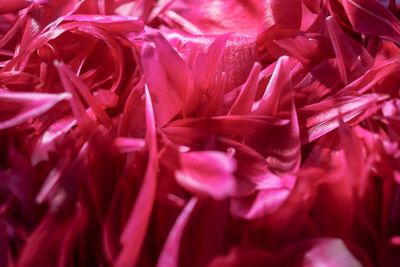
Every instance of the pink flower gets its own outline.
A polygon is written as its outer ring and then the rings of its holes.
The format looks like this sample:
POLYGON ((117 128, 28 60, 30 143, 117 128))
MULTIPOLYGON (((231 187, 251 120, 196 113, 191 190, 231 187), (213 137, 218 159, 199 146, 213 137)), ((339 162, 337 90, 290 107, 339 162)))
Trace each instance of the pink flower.
POLYGON ((394 266, 399 262, 400 105, 399 84, 400 33, 399 8, 395 1, 351 0, 274 0, 228 1, 146 0, 116 1, 112 0, 22 1, 0 2, 0 266, 144 266, 170 267, 299 266, 394 266))

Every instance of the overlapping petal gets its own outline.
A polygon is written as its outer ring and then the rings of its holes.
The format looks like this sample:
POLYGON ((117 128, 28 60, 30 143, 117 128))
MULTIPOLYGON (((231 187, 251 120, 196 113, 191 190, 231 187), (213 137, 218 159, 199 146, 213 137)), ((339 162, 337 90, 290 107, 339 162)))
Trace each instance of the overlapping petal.
POLYGON ((139 266, 178 267, 195 266, 397 266, 399 261, 400 213, 400 119, 399 8, 395 1, 353 0, 250 0, 208 0, 200 1, 178 0, 53 0, 9 1, 0 1, 0 266, 139 266))

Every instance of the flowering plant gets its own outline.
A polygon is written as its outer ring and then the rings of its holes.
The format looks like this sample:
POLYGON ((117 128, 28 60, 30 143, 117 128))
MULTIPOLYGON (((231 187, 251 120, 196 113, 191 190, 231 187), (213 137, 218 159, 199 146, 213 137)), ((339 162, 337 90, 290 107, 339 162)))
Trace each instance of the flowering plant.
POLYGON ((0 266, 117 266, 198 267, 275 266, 400 266, 400 47, 400 8, 395 0, 224 0, 1 0, 0 5, 0 266))

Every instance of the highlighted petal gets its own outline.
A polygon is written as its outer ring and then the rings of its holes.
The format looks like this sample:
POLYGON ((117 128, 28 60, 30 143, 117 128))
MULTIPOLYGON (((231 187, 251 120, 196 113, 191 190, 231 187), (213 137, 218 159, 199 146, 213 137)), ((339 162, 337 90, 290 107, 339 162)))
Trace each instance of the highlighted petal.
POLYGON ((261 66, 256 62, 246 82, 242 87, 240 92, 236 100, 227 115, 245 115, 250 113, 252 106, 254 102, 256 93, 258 86, 258 78, 261 68, 261 66))
POLYGON ((2 90, 0 92, 0 109, 1 113, 0 122, 0 129, 4 129, 9 128, 16 126, 36 117, 41 115, 50 109, 59 102, 63 100, 71 100, 71 94, 67 93, 54 94, 36 93, 29 93, 13 92, 2 90))
POLYGON ((235 180, 233 174, 236 169, 236 161, 224 153, 215 151, 202 151, 200 152, 189 152, 181 154, 181 169, 176 172, 176 179, 183 187, 192 192, 204 195, 204 194, 209 195, 216 199, 222 199, 227 197, 232 194, 232 193, 235 188, 235 180))

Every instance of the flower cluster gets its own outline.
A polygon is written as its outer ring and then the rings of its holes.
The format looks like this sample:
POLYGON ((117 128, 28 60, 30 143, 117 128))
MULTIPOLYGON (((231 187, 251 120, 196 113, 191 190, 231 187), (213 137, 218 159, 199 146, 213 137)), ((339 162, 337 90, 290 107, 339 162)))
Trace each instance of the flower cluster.
POLYGON ((400 20, 400 8, 395 0, 203 0, 1 0, 0 5, 0 266, 10 267, 41 266, 191 267, 304 266, 350 267, 363 266, 400 266, 400 20))

